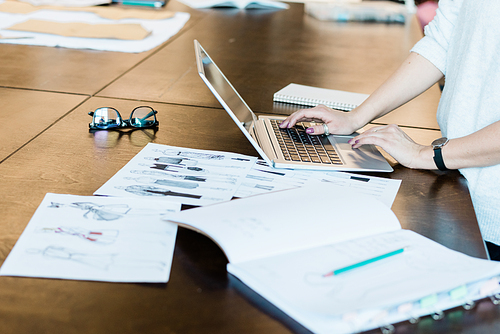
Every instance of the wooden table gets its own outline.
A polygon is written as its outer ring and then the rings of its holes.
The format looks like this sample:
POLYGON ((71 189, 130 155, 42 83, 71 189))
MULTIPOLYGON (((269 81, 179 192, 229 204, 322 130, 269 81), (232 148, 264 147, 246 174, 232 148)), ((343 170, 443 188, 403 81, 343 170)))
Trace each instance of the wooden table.
MULTIPOLYGON (((291 9, 282 11, 194 10, 172 0, 165 9, 191 12, 192 18, 180 33, 161 46, 144 53, 132 54, 11 45, 0 45, 0 118, 2 126, 0 156, 0 262, 5 259, 46 193, 90 195, 113 175, 149 142, 202 149, 220 150, 255 155, 255 151, 210 93, 196 73, 194 58, 193 39, 199 40, 253 109, 257 112, 290 113, 272 103, 272 93, 291 82, 370 93, 398 66, 420 34, 416 21, 403 25, 321 22, 304 15, 302 4, 291 4, 291 9), (89 112, 100 106, 113 106, 124 113, 143 103, 150 105, 159 111, 160 128, 154 133, 138 131, 121 135, 106 132, 88 133, 89 112)), ((126 284, 9 277, 0 277, 0 333, 291 333, 308 333, 305 329, 226 273, 226 257, 210 239, 181 227, 178 234, 169 284, 126 284)), ((465 181, 457 172, 447 173, 409 170, 394 163, 395 173, 377 175, 404 180, 393 208, 403 227, 416 231, 451 248, 482 258, 486 255, 465 181)), ((488 302, 482 302, 472 311, 459 310, 448 312, 446 318, 438 322, 426 317, 417 325, 405 323, 396 326, 399 333, 486 333, 500 330, 499 309, 488 302)), ((434 117, 440 90, 434 87, 414 101, 375 122, 382 124, 395 123, 403 126, 414 139, 427 144, 440 134, 434 117)))

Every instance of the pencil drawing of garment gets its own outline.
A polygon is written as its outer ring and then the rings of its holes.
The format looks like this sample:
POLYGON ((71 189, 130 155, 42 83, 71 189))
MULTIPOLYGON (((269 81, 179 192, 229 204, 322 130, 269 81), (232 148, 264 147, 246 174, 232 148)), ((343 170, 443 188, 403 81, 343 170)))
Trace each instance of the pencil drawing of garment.
POLYGON ((173 164, 181 164, 183 160, 182 158, 178 158, 164 157, 160 157, 158 158, 154 158, 154 160, 160 162, 160 163, 173 164))
POLYGON ((116 239, 118 235, 118 230, 101 230, 91 231, 86 229, 75 227, 58 227, 56 228, 48 229, 44 229, 45 233, 50 230, 57 234, 69 235, 78 237, 85 240, 100 244, 109 244, 113 243, 116 239))
POLYGON ((128 205, 124 204, 98 205, 94 203, 88 202, 75 202, 68 205, 63 203, 51 202, 50 208, 61 208, 67 206, 87 211, 84 215, 85 218, 88 218, 88 213, 93 213, 92 219, 99 220, 105 220, 107 221, 119 219, 130 211, 130 207, 128 205))
POLYGON ((175 192, 161 188, 152 186, 132 185, 125 188, 126 191, 137 195, 144 196, 173 196, 199 199, 203 196, 199 195, 181 193, 175 192))
POLYGON ((154 160, 160 163, 177 165, 194 166, 198 163, 196 162, 198 161, 189 159, 182 158, 162 157, 157 157, 159 158, 154 158, 154 160))
POLYGON ((52 246, 48 246, 43 250, 42 254, 45 256, 60 259, 69 260, 85 264, 94 267, 102 269, 107 269, 113 262, 113 256, 115 255, 109 254, 105 255, 101 254, 97 254, 97 255, 82 253, 64 247, 52 246))
POLYGON ((184 182, 175 180, 157 179, 149 177, 140 177, 136 178, 125 178, 133 180, 138 183, 152 183, 164 186, 170 186, 174 187, 190 189, 194 189, 200 186, 196 183, 188 182, 184 182))
POLYGON ((221 155, 209 153, 193 152, 187 151, 181 151, 171 150, 165 149, 167 150, 154 150, 157 152, 161 152, 165 155, 176 156, 181 156, 185 157, 198 159, 213 160, 222 160, 226 157, 223 155, 221 155))
POLYGON ((167 174, 162 172, 145 170, 132 170, 131 173, 138 174, 155 176, 172 178, 190 181, 201 182, 206 182, 208 178, 204 177, 187 175, 175 174, 167 174))
POLYGON ((154 166, 153 166, 149 168, 155 169, 172 171, 176 172, 180 171, 184 169, 191 171, 200 172, 204 171, 204 169, 199 167, 188 167, 172 165, 168 165, 155 163, 154 166))
POLYGON ((159 270, 163 270, 166 266, 166 262, 151 260, 144 258, 136 258, 124 255, 114 254, 90 254, 59 246, 47 246, 42 252, 43 255, 50 258, 65 260, 69 260, 104 270, 108 270, 110 266, 121 268, 141 268, 159 270))

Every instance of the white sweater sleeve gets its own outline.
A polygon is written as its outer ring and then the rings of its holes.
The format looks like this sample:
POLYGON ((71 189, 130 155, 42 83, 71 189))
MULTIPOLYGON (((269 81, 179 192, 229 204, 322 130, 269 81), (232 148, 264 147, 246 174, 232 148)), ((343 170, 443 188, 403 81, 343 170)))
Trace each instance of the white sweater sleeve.
POLYGON ((410 50, 421 55, 435 65, 442 73, 446 75, 446 59, 449 43, 454 30, 455 23, 463 0, 440 0, 438 9, 437 9, 435 18, 424 28, 425 36, 410 50))

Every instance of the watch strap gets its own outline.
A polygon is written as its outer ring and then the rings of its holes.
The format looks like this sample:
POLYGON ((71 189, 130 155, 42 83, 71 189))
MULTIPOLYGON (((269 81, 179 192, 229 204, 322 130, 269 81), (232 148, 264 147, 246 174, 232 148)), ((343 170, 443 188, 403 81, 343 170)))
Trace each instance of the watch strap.
POLYGON ((442 155, 441 147, 437 147, 439 148, 434 149, 434 156, 433 158, 436 165, 440 171, 445 171, 449 170, 444 163, 442 155))

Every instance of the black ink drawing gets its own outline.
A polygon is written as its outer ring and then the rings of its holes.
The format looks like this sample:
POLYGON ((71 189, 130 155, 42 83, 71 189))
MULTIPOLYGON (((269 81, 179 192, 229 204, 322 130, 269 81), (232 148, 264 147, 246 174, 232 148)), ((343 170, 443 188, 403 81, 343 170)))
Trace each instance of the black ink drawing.
POLYGON ((154 166, 149 166, 151 167, 149 168, 175 172, 183 171, 187 170, 193 172, 198 172, 204 173, 208 172, 204 169, 200 167, 190 167, 174 165, 169 165, 165 164, 155 163, 154 166))
POLYGON ((190 198, 199 199, 203 196, 199 195, 190 194, 175 192, 161 188, 152 186, 134 185, 124 187, 120 186, 116 187, 117 189, 121 189, 139 196, 166 196, 183 197, 190 198))
POLYGON ((188 182, 184 182, 175 180, 157 179, 149 177, 140 177, 134 178, 130 177, 126 177, 123 179, 134 181, 138 183, 155 184, 163 186, 168 186, 189 189, 195 189, 199 187, 199 183, 188 182))
POLYGON ((160 171, 148 170, 133 170, 129 173, 145 175, 154 176, 165 178, 166 177, 172 179, 178 179, 188 181, 201 182, 205 182, 210 181, 227 183, 232 184, 236 184, 238 179, 231 177, 221 176, 217 176, 211 175, 209 179, 207 177, 191 175, 175 174, 169 173, 165 173, 160 171))
POLYGON ((152 169, 155 169, 173 173, 176 173, 181 172, 191 174, 191 173, 198 174, 206 174, 209 172, 203 168, 199 167, 192 166, 188 166, 172 165, 155 163, 153 166, 145 164, 139 164, 139 166, 143 166, 148 167, 152 169))
POLYGON ((206 153, 195 152, 185 151, 180 151, 172 149, 167 149, 163 150, 153 149, 153 152, 160 152, 167 156, 180 156, 190 158, 200 159, 211 160, 222 160, 226 157, 223 155, 214 154, 206 153))
POLYGON ((150 157, 146 157, 143 159, 147 160, 151 160, 155 161, 159 163, 172 165, 187 166, 196 166, 198 163, 198 161, 187 158, 171 157, 155 157, 157 158, 150 157))
POLYGON ((130 173, 137 174, 154 176, 163 177, 167 177, 171 179, 177 179, 189 181, 202 182, 206 182, 208 178, 204 177, 178 174, 172 174, 164 173, 160 171, 138 170, 131 170, 130 173))

